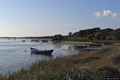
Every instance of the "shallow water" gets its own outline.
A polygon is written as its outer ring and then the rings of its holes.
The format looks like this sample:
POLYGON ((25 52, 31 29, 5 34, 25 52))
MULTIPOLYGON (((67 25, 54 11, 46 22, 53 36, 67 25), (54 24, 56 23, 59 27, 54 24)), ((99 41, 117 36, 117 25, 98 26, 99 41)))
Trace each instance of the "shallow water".
POLYGON ((25 42, 22 42, 21 39, 17 40, 6 40, 0 39, 0 74, 4 75, 8 75, 9 73, 13 73, 20 70, 22 68, 27 68, 33 63, 37 61, 45 59, 45 60, 54 59, 57 57, 67 56, 68 55, 72 54, 76 54, 79 52, 77 51, 73 48, 73 45, 65 44, 53 44, 49 42, 50 43, 43 43, 39 42, 35 43, 36 42, 30 42, 29 40, 25 42), (40 49, 54 49, 53 54, 52 52, 52 56, 38 55, 33 54, 33 56, 30 51, 30 47, 34 47, 40 49), (26 53, 25 51, 26 49, 26 53))

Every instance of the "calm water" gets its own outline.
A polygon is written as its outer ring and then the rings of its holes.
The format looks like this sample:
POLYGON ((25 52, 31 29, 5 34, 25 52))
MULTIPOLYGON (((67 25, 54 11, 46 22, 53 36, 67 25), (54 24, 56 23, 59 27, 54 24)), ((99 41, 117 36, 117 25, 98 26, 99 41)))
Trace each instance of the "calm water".
POLYGON ((73 45, 64 44, 60 44, 44 43, 34 43, 29 41, 29 40, 25 42, 21 42, 23 41, 19 39, 20 40, 6 40, 0 39, 0 74, 4 75, 8 75, 9 71, 11 73, 13 73, 20 70, 22 68, 27 68, 33 63, 39 60, 43 60, 43 59, 47 60, 52 59, 56 59, 54 58, 59 57, 66 56, 71 54, 75 54, 79 53, 75 50, 74 51, 73 45), (54 49, 53 54, 52 52, 52 56, 39 55, 31 54, 30 53, 30 47, 33 47, 41 49, 54 49), (26 53, 25 51, 26 48, 26 53))

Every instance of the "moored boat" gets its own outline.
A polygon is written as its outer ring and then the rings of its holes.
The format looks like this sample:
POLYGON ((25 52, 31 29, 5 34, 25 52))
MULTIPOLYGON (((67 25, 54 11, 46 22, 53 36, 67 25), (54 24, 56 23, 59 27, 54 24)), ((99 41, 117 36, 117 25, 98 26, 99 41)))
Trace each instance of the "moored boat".
POLYGON ((42 54, 47 55, 51 55, 51 54, 53 51, 53 49, 49 50, 44 49, 46 50, 41 50, 34 48, 29 48, 31 49, 31 53, 34 54, 42 54))
POLYGON ((48 42, 48 40, 40 40, 43 42, 48 42))
POLYGON ((89 44, 89 46, 101 46, 101 44, 97 43, 92 43, 94 44, 89 44))
POLYGON ((86 48, 88 46, 84 45, 77 45, 74 47, 79 48, 86 48))
POLYGON ((25 40, 22 40, 22 42, 25 42, 25 40))

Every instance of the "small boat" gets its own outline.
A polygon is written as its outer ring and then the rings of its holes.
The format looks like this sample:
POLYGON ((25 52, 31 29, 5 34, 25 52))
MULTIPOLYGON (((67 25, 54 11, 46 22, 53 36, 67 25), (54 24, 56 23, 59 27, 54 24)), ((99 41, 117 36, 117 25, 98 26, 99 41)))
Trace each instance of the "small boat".
POLYGON ((39 40, 34 40, 35 42, 39 42, 39 40))
POLYGON ((104 45, 112 45, 114 43, 112 42, 104 42, 104 45))
POLYGON ((97 43, 93 44, 89 44, 89 46, 101 46, 101 44, 97 43))
POLYGON ((102 48, 95 48, 89 47, 87 48, 83 48, 83 50, 98 50, 102 48))
POLYGON ((48 42, 48 40, 40 40, 43 42, 48 42))
POLYGON ((88 46, 84 45, 77 45, 74 47, 79 48, 86 48, 88 46))
POLYGON ((22 40, 22 42, 25 42, 25 40, 22 40))
POLYGON ((44 49, 46 50, 41 50, 34 48, 29 48, 31 49, 31 53, 34 54, 42 54, 47 55, 51 55, 51 54, 53 51, 53 49, 49 50, 44 49))

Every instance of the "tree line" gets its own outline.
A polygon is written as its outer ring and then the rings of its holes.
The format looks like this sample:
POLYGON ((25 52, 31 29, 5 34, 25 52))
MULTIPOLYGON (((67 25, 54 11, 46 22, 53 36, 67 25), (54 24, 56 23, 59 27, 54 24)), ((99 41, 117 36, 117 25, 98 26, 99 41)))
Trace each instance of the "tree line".
POLYGON ((105 29, 100 29, 98 26, 97 28, 93 28, 89 29, 81 30, 78 31, 73 33, 71 32, 69 32, 67 36, 63 36, 60 34, 56 34, 54 37, 53 35, 53 40, 82 40, 80 39, 87 40, 120 40, 120 28, 116 29, 107 28, 105 29))
POLYGON ((114 29, 109 28, 103 29, 97 28, 93 28, 91 29, 81 30, 77 32, 76 32, 72 35, 73 37, 84 38, 90 40, 120 40, 120 28, 114 30, 114 29))

